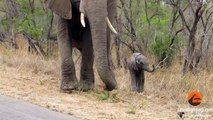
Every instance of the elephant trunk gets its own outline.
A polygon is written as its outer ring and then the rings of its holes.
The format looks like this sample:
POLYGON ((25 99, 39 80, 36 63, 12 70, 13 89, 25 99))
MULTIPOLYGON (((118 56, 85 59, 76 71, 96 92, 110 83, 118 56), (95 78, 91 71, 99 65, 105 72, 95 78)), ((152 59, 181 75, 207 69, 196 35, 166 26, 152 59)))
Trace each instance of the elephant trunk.
POLYGON ((109 58, 107 49, 108 45, 107 38, 107 24, 106 20, 107 12, 107 1, 104 2, 106 2, 104 5, 102 0, 96 0, 97 4, 96 2, 97 7, 89 8, 91 6, 88 6, 88 11, 89 9, 90 11, 86 14, 88 14, 91 30, 92 34, 93 46, 94 53, 96 65, 97 70, 100 77, 105 84, 108 90, 112 90, 116 88, 117 84, 116 79, 115 81, 115 76, 113 72, 110 67, 109 58), (106 11, 103 11, 103 7, 104 7, 106 11), (89 13, 94 13, 90 15, 89 14, 89 13), (98 5, 100 5, 99 7, 98 5), (101 3, 98 3, 99 2, 101 3))
POLYGON ((145 71, 150 72, 154 72, 155 70, 155 66, 153 64, 151 69, 151 67, 144 68, 145 71))

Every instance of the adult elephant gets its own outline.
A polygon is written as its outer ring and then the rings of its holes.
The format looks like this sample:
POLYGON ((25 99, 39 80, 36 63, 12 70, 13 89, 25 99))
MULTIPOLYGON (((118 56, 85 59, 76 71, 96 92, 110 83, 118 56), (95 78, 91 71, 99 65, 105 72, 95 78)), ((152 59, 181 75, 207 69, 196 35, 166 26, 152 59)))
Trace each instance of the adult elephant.
POLYGON ((58 43, 60 52, 61 64, 61 76, 62 76, 60 89, 65 90, 71 90, 75 89, 79 86, 81 90, 88 90, 94 88, 94 81, 93 62, 95 57, 96 67, 99 75, 102 80, 105 84, 108 90, 112 90, 116 88, 117 84, 114 74, 110 67, 109 58, 110 38, 111 29, 115 34, 116 32, 110 21, 114 21, 116 10, 116 0, 45 0, 47 5, 55 14, 57 19, 58 39, 58 43), (72 50, 74 46, 81 52, 82 56, 81 68, 80 73, 80 81, 79 84, 76 77, 76 73, 72 56, 72 50))

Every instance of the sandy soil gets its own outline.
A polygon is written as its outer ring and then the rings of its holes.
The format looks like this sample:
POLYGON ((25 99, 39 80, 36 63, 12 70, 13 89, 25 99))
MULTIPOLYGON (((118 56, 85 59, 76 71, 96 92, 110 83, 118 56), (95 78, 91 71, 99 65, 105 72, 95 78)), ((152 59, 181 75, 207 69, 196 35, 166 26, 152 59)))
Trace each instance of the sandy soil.
POLYGON ((144 95, 126 92, 116 91, 111 92, 110 94, 116 94, 116 100, 101 100, 97 98, 100 94, 101 90, 97 90, 89 92, 84 92, 74 91, 71 93, 62 93, 59 89, 58 78, 49 75, 41 74, 36 74, 29 70, 25 70, 20 68, 10 67, 1 64, 0 69, 0 94, 14 97, 49 109, 71 115, 77 116, 84 119, 95 120, 108 120, 110 119, 117 120, 170 120, 177 119, 177 107, 173 105, 167 100, 163 98, 156 98, 151 95, 144 94, 144 95))

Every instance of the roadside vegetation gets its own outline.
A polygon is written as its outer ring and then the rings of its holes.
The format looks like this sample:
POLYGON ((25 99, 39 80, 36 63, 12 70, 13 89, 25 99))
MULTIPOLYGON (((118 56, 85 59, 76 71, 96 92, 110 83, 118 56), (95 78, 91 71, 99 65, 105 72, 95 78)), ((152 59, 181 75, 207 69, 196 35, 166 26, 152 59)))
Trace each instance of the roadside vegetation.
MULTIPOLYGON (((213 106, 213 13, 213 5, 212 0, 133 0, 118 0, 118 10, 115 25, 118 35, 113 37, 111 52, 113 66, 118 84, 118 90, 110 92, 103 90, 103 84, 99 79, 97 73, 95 74, 96 84, 96 90, 85 93, 75 91, 73 96, 76 98, 82 95, 84 99, 90 99, 101 105, 111 103, 116 104, 115 108, 118 112, 120 103, 124 112, 119 114, 125 118, 126 113, 128 118, 140 116, 144 111, 160 103, 158 107, 164 106, 164 109, 174 107, 176 110, 178 107, 189 106, 187 99, 188 93, 195 90, 200 92, 203 96, 203 101, 201 105, 206 107, 213 106), (141 52, 149 58, 150 63, 156 65, 156 71, 151 74, 146 72, 145 90, 142 94, 130 92, 130 78, 126 64, 133 52, 141 52)), ((59 97, 65 95, 60 92, 58 86, 60 75, 60 67, 59 63, 57 41, 55 23, 53 15, 45 6, 43 0, 0 0, 0 69, 3 74, 6 68, 16 71, 18 73, 9 73, 12 75, 21 73, 20 71, 33 76, 42 76, 43 78, 26 77, 28 84, 36 85, 40 89, 49 90, 42 88, 45 86, 52 90, 46 93, 50 96, 55 88, 59 97)), ((20 93, 16 95, 15 91, 23 91, 24 87, 20 81, 21 77, 16 79, 19 87, 13 92, 7 92, 12 88, 15 81, 13 80, 0 79, 5 82, 0 82, 0 94, 4 94, 16 97, 22 99, 25 94, 20 93)), ((28 93, 27 101, 55 110, 64 112, 68 114, 81 115, 88 117, 87 113, 75 111, 68 112, 71 108, 64 109, 59 107, 54 108, 54 103, 46 103, 42 102, 42 98, 34 99, 32 93, 28 93)), ((78 51, 74 49, 74 60, 78 75, 81 58, 78 51)), ((101 115, 97 115, 97 119, 110 114, 104 115, 99 111, 101 115)), ((117 119, 118 116, 113 114, 117 119)), ((154 110, 162 110, 157 108, 154 110)))

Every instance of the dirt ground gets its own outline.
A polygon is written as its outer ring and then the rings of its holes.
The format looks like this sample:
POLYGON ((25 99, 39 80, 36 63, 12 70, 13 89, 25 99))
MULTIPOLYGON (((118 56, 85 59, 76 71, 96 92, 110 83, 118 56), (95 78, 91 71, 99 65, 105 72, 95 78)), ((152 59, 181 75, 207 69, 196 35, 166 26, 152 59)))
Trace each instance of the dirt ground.
POLYGON ((169 100, 162 98, 157 98, 151 95, 146 94, 138 94, 129 92, 121 91, 113 91, 108 94, 114 95, 113 99, 103 100, 105 99, 99 99, 102 91, 98 90, 87 92, 74 91, 71 93, 62 93, 59 89, 59 82, 58 78, 47 74, 37 74, 30 70, 22 69, 20 66, 19 68, 1 64, 0 67, 0 94, 13 97, 19 99, 56 111, 75 116, 88 120, 151 120, 172 120, 177 119, 177 113, 178 107, 172 104, 169 100))

